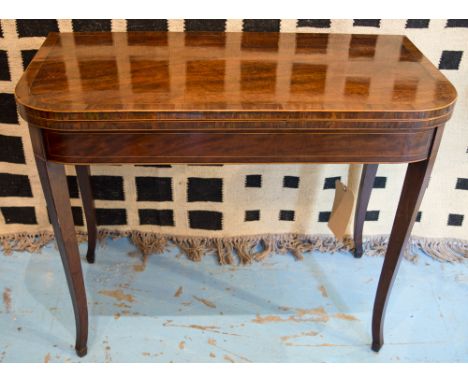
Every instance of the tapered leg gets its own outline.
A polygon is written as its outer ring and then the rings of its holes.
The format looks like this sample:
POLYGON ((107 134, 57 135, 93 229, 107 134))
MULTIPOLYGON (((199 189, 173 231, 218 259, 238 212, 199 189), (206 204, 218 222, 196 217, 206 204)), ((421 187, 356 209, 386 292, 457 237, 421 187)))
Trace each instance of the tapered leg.
POLYGON ((75 347, 77 354, 81 357, 87 354, 88 321, 87 302, 78 247, 67 187, 66 177, 63 165, 44 161, 36 156, 36 162, 49 213, 65 272, 74 310, 76 327, 76 343, 75 347))
POLYGON ((354 223, 354 242, 355 244, 354 257, 359 258, 363 255, 362 241, 362 232, 368 205, 376 174, 378 168, 378 164, 364 164, 362 171, 356 208, 354 223))
POLYGON ((372 324, 372 350, 379 351, 384 342, 383 333, 385 311, 392 285, 396 275, 401 256, 411 232, 421 202, 429 181, 430 176, 442 135, 443 127, 439 127, 436 132, 432 146, 430 155, 428 159, 420 162, 410 163, 408 166, 400 198, 387 249, 378 285, 374 304, 372 324))
POLYGON ((85 165, 75 165, 77 176, 77 178, 80 190, 82 202, 86 219, 88 235, 88 247, 86 259, 87 259, 88 263, 95 263, 95 251, 96 245, 97 229, 94 205, 91 188, 89 166, 85 165))

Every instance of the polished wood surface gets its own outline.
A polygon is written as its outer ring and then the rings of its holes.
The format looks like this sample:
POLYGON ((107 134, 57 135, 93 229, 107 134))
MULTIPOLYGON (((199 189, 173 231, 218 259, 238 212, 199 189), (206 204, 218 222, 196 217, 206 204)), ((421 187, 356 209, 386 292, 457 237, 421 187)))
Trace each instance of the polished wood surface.
POLYGON ((75 166, 77 177, 77 182, 79 186, 86 222, 88 237, 88 248, 86 258, 89 263, 94 263, 95 259, 95 252, 97 236, 97 227, 94 203, 90 179, 90 171, 89 166, 79 165, 75 166))
POLYGON ((379 351, 384 342, 384 337, 383 333, 385 313, 390 292, 397 273, 398 267, 417 216, 418 210, 429 182, 430 176, 436 157, 442 136, 444 127, 439 127, 435 135, 430 156, 426 160, 409 164, 406 173, 394 222, 390 236, 382 270, 377 288, 373 311, 372 326, 372 334, 373 340, 371 348, 375 351, 379 351))
POLYGON ((359 258, 363 255, 362 238, 363 228, 367 211, 367 209, 379 164, 363 164, 358 196, 356 203, 356 207, 354 223, 354 228, 353 237, 355 246, 354 251, 354 257, 359 258))
POLYGON ((320 130, 312 132, 236 132, 164 132, 106 132, 63 132, 44 129, 43 134, 47 159, 63 163, 161 163, 312 163, 394 163, 411 162, 425 159, 428 155, 434 130, 383 132, 374 130, 366 132, 340 131, 331 132, 320 130))
MULTIPOLYGON (((59 121, 119 121, 110 127, 119 130, 129 128, 121 121, 140 120, 262 121, 323 120, 330 127, 347 127, 342 122, 371 122, 375 124, 398 120, 401 127, 412 127, 412 122, 425 122, 423 127, 444 122, 451 113, 456 94, 452 85, 405 36, 373 35, 279 33, 157 32, 98 33, 51 33, 17 85, 16 96, 22 117, 38 126, 59 129, 107 129, 105 124, 64 124, 59 121)), ((138 129, 160 129, 160 125, 146 123, 138 129)), ((231 127, 258 129, 253 126, 240 124, 231 127)), ((360 123, 353 128, 365 128, 360 123)), ((203 124, 189 127, 201 128, 203 124)), ((309 124, 308 129, 318 128, 309 124)))
POLYGON ((67 279, 75 313, 77 335, 76 348, 79 355, 85 355, 88 328, 86 298, 69 199, 63 191, 66 187, 64 164, 75 164, 88 228, 88 262, 93 263, 96 238, 96 223, 89 176, 89 164, 114 163, 365 163, 360 186, 355 223, 356 256, 362 254, 362 229, 378 163, 409 163, 375 299, 372 326, 373 339, 372 348, 378 352, 383 343, 383 319, 391 287, 429 178, 446 121, 450 118, 456 98, 456 92, 452 85, 406 37, 381 35, 173 32, 105 33, 51 33, 18 83, 15 93, 20 114, 28 121, 34 153, 67 279))
POLYGON ((42 139, 39 130, 31 129, 30 133, 38 171, 56 241, 61 257, 72 302, 75 318, 76 334, 75 351, 80 356, 84 356, 87 352, 88 324, 88 316, 87 301, 78 245, 75 230, 69 196, 67 191, 67 184, 65 170, 63 165, 44 160, 43 155, 42 139))

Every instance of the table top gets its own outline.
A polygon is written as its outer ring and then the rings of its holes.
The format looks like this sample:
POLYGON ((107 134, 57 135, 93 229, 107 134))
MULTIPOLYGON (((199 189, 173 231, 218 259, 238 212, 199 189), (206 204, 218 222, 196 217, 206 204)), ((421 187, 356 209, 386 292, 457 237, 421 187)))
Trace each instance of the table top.
POLYGON ((97 32, 93 33, 51 33, 19 81, 15 93, 20 112, 24 119, 73 121, 116 120, 286 120, 358 120, 427 120, 450 115, 456 98, 456 92, 453 86, 407 37, 396 35, 383 35, 235 32, 97 32))

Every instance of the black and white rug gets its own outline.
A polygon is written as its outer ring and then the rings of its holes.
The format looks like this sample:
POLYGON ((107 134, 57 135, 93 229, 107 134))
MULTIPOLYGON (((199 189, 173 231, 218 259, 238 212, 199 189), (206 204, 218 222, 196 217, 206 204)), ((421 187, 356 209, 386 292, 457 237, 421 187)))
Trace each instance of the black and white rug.
MULTIPOLYGON (((32 153, 26 124, 18 117, 14 97, 14 88, 22 73, 49 32, 92 31, 204 30, 217 31, 318 32, 392 34, 405 34, 453 82, 460 96, 452 119, 448 123, 431 180, 415 224, 413 244, 423 248, 437 258, 454 261, 467 254, 468 227, 465 216, 468 212, 468 61, 468 20, 237 20, 53 20, 1 20, 0 27, 0 240, 5 248, 34 249, 51 239, 51 229, 32 153)), ((207 166, 176 165, 172 166, 92 166, 92 184, 97 210, 97 219, 103 235, 131 235, 136 244, 147 253, 163 249, 168 238, 174 239, 185 252, 195 259, 209 251, 223 252, 235 248, 250 260, 253 247, 261 243, 268 254, 272 250, 291 250, 298 255, 312 248, 330 250, 352 245, 348 243, 340 244, 326 236, 331 234, 327 226, 334 195, 334 181, 339 178, 356 190, 360 173, 360 165, 241 165, 207 166)), ((366 218, 365 234, 368 238, 369 253, 383 253, 386 235, 390 232, 405 170, 404 165, 380 165, 366 218)), ((86 230, 73 167, 67 169, 74 219, 79 229, 86 230)))

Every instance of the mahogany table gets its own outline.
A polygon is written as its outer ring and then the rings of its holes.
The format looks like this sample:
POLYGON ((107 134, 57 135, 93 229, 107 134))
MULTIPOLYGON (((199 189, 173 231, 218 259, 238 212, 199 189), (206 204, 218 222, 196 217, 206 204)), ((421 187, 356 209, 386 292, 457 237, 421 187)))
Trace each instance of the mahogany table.
POLYGON ((450 118, 456 97, 455 88, 406 37, 393 35, 369 35, 289 33, 131 32, 127 33, 50 33, 16 87, 16 98, 20 114, 28 123, 37 165, 73 303, 76 322, 76 351, 81 357, 87 353, 88 318, 85 289, 63 164, 75 164, 88 228, 88 262, 94 262, 96 223, 89 179, 89 164, 261 163, 364 163, 355 221, 356 257, 362 255, 362 227, 378 163, 408 163, 407 170, 375 298, 372 325, 372 349, 378 351, 383 343, 383 316, 402 251, 408 239, 434 163, 446 120, 450 118))

